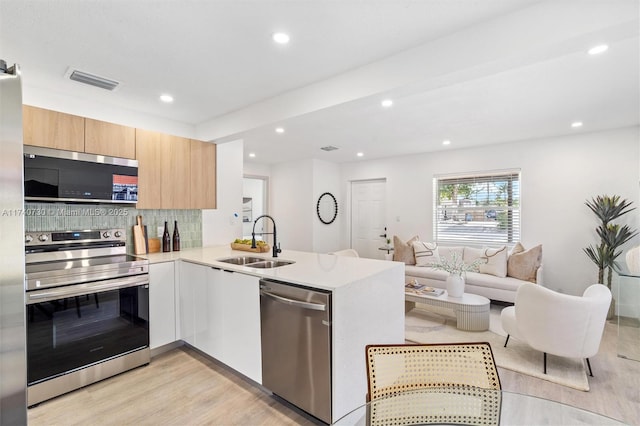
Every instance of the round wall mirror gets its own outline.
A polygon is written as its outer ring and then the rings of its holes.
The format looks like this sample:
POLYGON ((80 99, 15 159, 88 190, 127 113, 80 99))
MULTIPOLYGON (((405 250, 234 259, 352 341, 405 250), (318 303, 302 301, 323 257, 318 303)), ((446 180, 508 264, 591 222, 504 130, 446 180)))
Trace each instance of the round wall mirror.
POLYGON ((338 207, 336 199, 331 193, 325 191, 319 198, 317 202, 317 214, 320 221, 324 224, 330 224, 336 219, 338 212, 338 207))

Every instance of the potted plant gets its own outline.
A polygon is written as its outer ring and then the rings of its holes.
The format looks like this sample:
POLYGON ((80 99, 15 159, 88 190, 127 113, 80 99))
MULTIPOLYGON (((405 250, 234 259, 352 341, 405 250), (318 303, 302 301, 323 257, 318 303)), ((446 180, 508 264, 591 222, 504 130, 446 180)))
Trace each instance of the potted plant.
MULTIPOLYGON (((583 249, 589 258, 595 263, 598 268, 598 282, 605 285, 605 271, 608 271, 606 285, 611 291, 612 275, 613 269, 616 264, 616 260, 623 251, 618 249, 632 238, 638 235, 637 231, 633 230, 627 225, 622 226, 611 222, 636 208, 630 208, 632 202, 622 199, 617 195, 612 196, 601 195, 584 202, 600 221, 600 225, 596 229, 597 234, 600 238, 600 243, 596 246, 591 245, 583 249)), ((608 319, 612 318, 615 312, 615 301, 612 297, 611 305, 609 310, 608 319)))
POLYGON ((440 258, 438 262, 431 264, 432 268, 450 273, 446 280, 447 292, 450 297, 462 297, 464 292, 465 280, 465 276, 466 272, 477 272, 479 268, 479 265, 483 263, 483 259, 477 259, 470 264, 465 263, 459 253, 454 251, 452 254, 450 259, 440 258))

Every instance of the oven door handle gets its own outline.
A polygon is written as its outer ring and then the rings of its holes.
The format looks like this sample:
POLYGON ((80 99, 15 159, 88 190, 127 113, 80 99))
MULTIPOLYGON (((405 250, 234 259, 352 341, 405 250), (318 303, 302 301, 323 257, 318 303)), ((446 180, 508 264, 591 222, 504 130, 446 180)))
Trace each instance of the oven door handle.
POLYGON ((107 291, 130 287, 145 285, 149 285, 149 279, 148 275, 138 275, 129 277, 121 278, 105 281, 100 281, 82 284, 72 285, 58 288, 28 292, 26 296, 26 305, 33 304, 62 298, 86 295, 107 291))

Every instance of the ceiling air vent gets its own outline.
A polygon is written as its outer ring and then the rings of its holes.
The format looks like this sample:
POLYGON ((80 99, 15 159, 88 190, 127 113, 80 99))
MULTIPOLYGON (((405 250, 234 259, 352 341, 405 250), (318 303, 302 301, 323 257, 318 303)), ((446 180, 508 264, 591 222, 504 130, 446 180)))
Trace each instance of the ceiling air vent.
POLYGON ((320 149, 328 152, 330 151, 337 150, 338 148, 334 146, 328 145, 330 146, 321 147, 320 149))
POLYGON ((97 87, 108 90, 114 90, 120 83, 116 81, 77 70, 73 70, 69 75, 70 79, 75 81, 97 87))

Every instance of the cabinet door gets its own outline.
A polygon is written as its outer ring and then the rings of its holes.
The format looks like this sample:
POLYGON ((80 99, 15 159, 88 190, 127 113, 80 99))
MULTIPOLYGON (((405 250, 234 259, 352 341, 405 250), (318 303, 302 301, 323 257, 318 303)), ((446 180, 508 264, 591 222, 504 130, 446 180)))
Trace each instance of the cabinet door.
POLYGON ((192 209, 216 209, 216 145, 212 143, 208 143, 195 140, 190 140, 190 166, 191 174, 190 178, 191 182, 190 186, 191 192, 190 204, 192 209))
POLYGON ((196 348, 197 335, 201 336, 203 332, 203 328, 202 324, 198 324, 206 314, 206 299, 203 303, 204 298, 202 292, 206 290, 206 267, 182 261, 179 264, 179 293, 178 291, 179 307, 180 339, 196 348))
POLYGON ((85 118, 85 152, 95 154, 134 159, 136 158, 135 129, 130 127, 115 124, 102 121, 85 118))
POLYGON ((225 292, 225 277, 231 273, 215 268, 209 268, 207 278, 207 300, 208 324, 207 345, 204 351, 209 355, 225 363, 224 350, 224 340, 226 333, 227 321, 225 317, 225 305, 228 301, 225 292))
POLYGON ((162 175, 161 162, 164 135, 160 133, 136 129, 136 157, 138 161, 138 201, 136 205, 138 209, 161 209, 161 177, 162 175))
POLYGON ((165 135, 163 138, 163 145, 160 168, 162 168, 161 179, 161 209, 186 209, 190 208, 191 193, 190 184, 190 140, 174 136, 169 136, 165 135))
POLYGON ((225 276, 225 290, 224 317, 226 322, 224 344, 224 362, 234 369, 258 383, 262 383, 261 333, 260 324, 260 309, 259 278, 239 273, 232 273, 225 276))
POLYGON ((175 266, 173 262, 165 262, 167 263, 151 264, 149 268, 150 282, 149 286, 150 322, 150 348, 153 349, 176 341, 176 325, 174 273, 175 266))
POLYGON ((77 116, 25 105, 23 107, 23 144, 80 152, 84 152, 84 118, 77 116))
POLYGON ((136 129, 136 156, 139 165, 138 172, 138 209, 183 209, 190 208, 190 141, 187 139, 150 131, 136 129))

